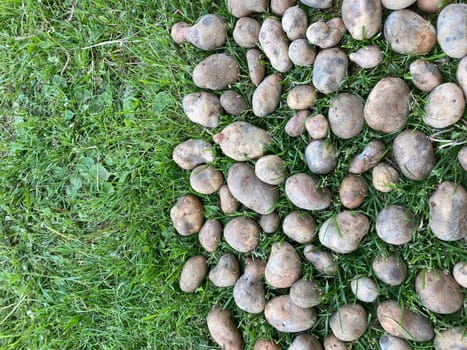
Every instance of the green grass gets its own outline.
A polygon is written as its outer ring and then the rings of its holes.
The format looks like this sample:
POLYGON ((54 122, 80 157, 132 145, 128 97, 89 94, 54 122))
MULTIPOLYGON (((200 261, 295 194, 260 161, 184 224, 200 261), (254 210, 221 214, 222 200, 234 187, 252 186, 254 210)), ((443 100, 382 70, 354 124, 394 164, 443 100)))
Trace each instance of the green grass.
MULTIPOLYGON (((286 349, 293 336, 272 331, 261 315, 247 315, 236 309, 230 288, 219 290, 207 281, 195 294, 183 294, 178 287, 178 278, 184 261, 195 254, 204 254, 196 237, 180 237, 172 228, 168 212, 178 197, 191 191, 188 184, 189 172, 179 170, 171 160, 171 152, 178 143, 192 136, 210 140, 212 135, 234 119, 225 115, 218 129, 205 130, 188 122, 180 107, 183 95, 196 90, 191 80, 191 71, 196 62, 208 55, 188 45, 176 47, 168 34, 173 23, 183 20, 192 23, 204 13, 220 13, 228 18, 230 33, 234 25, 223 2, 204 0, 189 2, 178 0, 69 0, 61 1, 3 0, 0 6, 0 349, 200 349, 215 348, 205 326, 205 317, 212 305, 219 304, 232 310, 249 350, 258 337, 274 338, 286 349)), ((429 316, 437 331, 462 324, 466 310, 447 316, 436 315, 426 310, 414 292, 413 281, 418 269, 428 267, 451 271, 455 262, 467 259, 465 242, 447 243, 435 239, 427 227, 428 208, 427 199, 440 181, 449 180, 466 185, 466 176, 456 161, 459 143, 466 141, 466 125, 460 122, 444 131, 436 148, 437 164, 429 178, 421 184, 403 179, 396 190, 388 194, 376 193, 372 188, 365 204, 357 210, 374 220, 378 211, 388 204, 406 205, 424 222, 413 241, 402 248, 392 248, 378 240, 373 229, 357 251, 348 255, 334 255, 340 268, 336 279, 326 279, 306 264, 305 274, 325 284, 325 299, 312 333, 322 339, 328 333, 327 320, 340 304, 355 301, 347 281, 356 274, 374 276, 369 266, 375 256, 392 252, 404 257, 410 268, 409 277, 401 287, 390 287, 378 282, 381 292, 380 300, 395 298, 429 316)), ((303 153, 307 143, 306 137, 291 139, 282 131, 292 112, 283 104, 274 115, 259 120, 247 115, 240 118, 267 128, 275 136, 271 152, 281 155, 292 173, 306 171, 303 153)), ((407 65, 416 58, 392 53, 381 36, 369 41, 385 49, 385 60, 380 68, 368 71, 352 69, 343 89, 365 97, 380 78, 390 75, 405 78, 410 84, 407 65)), ((390 149, 396 134, 382 136, 366 127, 361 136, 349 141, 334 139, 339 152, 339 166, 333 173, 320 179, 336 193, 353 155, 371 139, 380 137, 390 149)), ((220 51, 232 52, 241 64, 242 78, 233 88, 250 98, 254 89, 248 81, 244 52, 230 39, 220 51)), ((368 333, 354 344, 354 349, 374 348, 382 331, 376 321, 374 305, 365 305, 370 314, 368 333)), ((413 88, 413 108, 408 125, 430 134, 434 132, 421 122, 424 95, 413 88)), ((283 102, 290 87, 310 80, 312 69, 295 68, 285 77, 283 102)), ((446 81, 454 81, 457 59, 446 60, 437 47, 427 59, 443 59, 440 68, 446 81)), ((206 217, 228 220, 217 207, 217 195, 202 196, 206 217)), ((273 242, 285 239, 281 231, 271 235, 263 235, 260 246, 254 254, 265 259, 273 242)), ((312 214, 320 224, 343 208, 335 197, 330 210, 312 214)), ((225 172, 233 162, 222 156, 219 149, 214 165, 225 172)), ((343 43, 349 52, 368 43, 356 42, 346 35, 343 43)), ((315 110, 324 114, 332 96, 321 96, 315 110)), ((283 197, 277 206, 282 217, 294 207, 283 197)), ((212 267, 223 251, 232 251, 225 243, 208 260, 212 267)), ((432 344, 414 344, 414 349, 430 349, 432 344)), ((267 289, 268 298, 284 292, 267 289)), ((257 216, 243 209, 238 215, 257 216)), ((232 252, 243 261, 244 255, 232 252)), ((296 246, 301 255, 303 246, 296 246)))

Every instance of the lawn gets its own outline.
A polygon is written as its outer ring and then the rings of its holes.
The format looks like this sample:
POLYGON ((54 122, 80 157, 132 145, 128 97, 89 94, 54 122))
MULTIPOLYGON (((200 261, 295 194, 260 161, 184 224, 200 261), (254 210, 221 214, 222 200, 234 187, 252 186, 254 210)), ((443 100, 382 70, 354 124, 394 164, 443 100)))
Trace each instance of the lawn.
MULTIPOLYGON (((192 124, 182 112, 181 98, 196 89, 190 77, 194 65, 207 55, 189 45, 177 46, 170 39, 170 27, 177 21, 193 22, 205 13, 219 13, 228 19, 230 34, 236 21, 227 13, 224 1, 138 0, 66 0, 62 1, 2 0, 0 7, 0 349, 201 349, 216 348, 207 331, 205 317, 212 305, 218 304, 231 309, 249 350, 258 337, 274 338, 286 349, 293 336, 274 332, 261 315, 247 315, 236 308, 232 298, 232 288, 218 289, 207 281, 193 294, 183 294, 177 284, 183 263, 194 254, 206 254, 212 267, 223 252, 231 251, 243 262, 245 255, 232 251, 225 242, 213 255, 203 252, 196 235, 182 238, 173 230, 168 213, 177 198, 190 192, 188 171, 180 170, 171 159, 172 148, 188 138, 212 139, 212 135, 234 119, 224 115, 218 129, 208 130, 192 124)), ((437 331, 465 324, 465 309, 448 316, 440 316, 424 309, 413 287, 414 277, 420 268, 438 268, 450 272, 456 262, 467 259, 465 242, 448 243, 436 239, 427 227, 428 199, 440 181, 449 180, 466 185, 466 174, 455 159, 461 144, 466 142, 467 129, 464 120, 438 134, 435 144, 437 163, 429 178, 422 183, 403 179, 397 189, 388 194, 377 193, 371 186, 369 197, 359 211, 374 221, 378 212, 388 204, 405 205, 422 220, 412 242, 400 248, 390 247, 378 239, 373 229, 357 251, 348 255, 335 255, 340 271, 335 279, 326 279, 305 263, 305 276, 315 278, 325 286, 324 302, 318 309, 319 319, 311 332, 322 340, 329 331, 326 320, 341 304, 355 300, 347 282, 357 274, 373 276, 370 266, 374 257, 391 251, 404 258, 409 266, 409 276, 403 285, 392 288, 380 282, 380 301, 392 298, 429 316, 437 331)), ((293 139, 284 134, 284 126, 293 113, 283 103, 275 114, 259 120, 248 114, 239 118, 268 129, 275 139, 271 152, 280 155, 287 163, 291 173, 307 171, 303 153, 308 141, 305 137, 293 139)), ((381 36, 370 41, 385 49, 385 60, 380 68, 368 71, 351 69, 342 89, 365 97, 378 80, 386 76, 401 77, 410 82, 408 66, 415 58, 392 53, 381 36)), ((339 153, 339 167, 321 180, 336 194, 352 157, 371 139, 379 138, 389 147, 397 134, 381 135, 366 127, 361 136, 351 140, 335 140, 339 153)), ((255 88, 249 82, 244 53, 231 39, 220 51, 231 52, 238 60, 242 69, 241 81, 232 87, 249 98, 255 88)), ((353 344, 353 349, 375 349, 382 330, 376 321, 375 304, 366 305, 370 315, 368 333, 353 344)), ((413 88, 412 112, 407 125, 432 135, 434 131, 421 122, 425 95, 413 88)), ((438 46, 426 59, 437 62, 446 81, 454 81, 458 59, 447 59, 438 46)), ((285 79, 282 102, 291 86, 311 80, 312 68, 294 68, 285 79)), ((216 195, 202 196, 206 217, 229 221, 218 208, 216 195)), ((253 255, 267 259, 272 243, 285 238, 278 232, 271 235, 262 235, 260 246, 253 255)), ((339 200, 334 197, 330 210, 312 214, 319 224, 343 209, 339 200)), ((347 34, 342 44, 349 52, 368 44, 355 41, 347 34)), ((232 163, 218 151, 214 165, 225 172, 232 163)), ((320 96, 315 111, 325 114, 332 96, 320 96)), ((283 216, 294 208, 283 196, 277 209, 283 216)), ((432 349, 432 343, 414 344, 414 349, 432 349)), ((319 18, 319 12, 309 10, 310 18, 319 18)), ((268 289, 267 296, 271 297, 282 292, 268 289)), ((238 215, 259 216, 243 209, 238 215)))

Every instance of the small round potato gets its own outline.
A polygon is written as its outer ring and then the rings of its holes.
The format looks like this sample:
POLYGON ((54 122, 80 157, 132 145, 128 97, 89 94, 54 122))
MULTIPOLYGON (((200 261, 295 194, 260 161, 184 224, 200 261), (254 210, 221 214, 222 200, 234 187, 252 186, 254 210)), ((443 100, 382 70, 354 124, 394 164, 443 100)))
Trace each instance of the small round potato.
POLYGON ((454 266, 453 271, 453 276, 455 280, 458 284, 464 288, 467 288, 467 263, 465 262, 459 262, 454 266))
POLYGON ((379 47, 370 45, 370 46, 363 47, 359 49, 355 52, 350 54, 349 57, 350 61, 354 62, 362 68, 366 69, 370 69, 375 67, 379 65, 383 61, 384 57, 382 50, 379 47))
POLYGON ((328 117, 329 117, 329 122, 332 132, 337 136, 343 139, 349 139, 358 135, 363 129, 364 124, 363 109, 363 104, 360 98, 355 95, 347 93, 342 93, 332 100, 330 105, 328 117))
POLYGON ((261 58, 261 51, 257 49, 249 49, 246 54, 246 58, 248 67, 249 75, 251 81, 256 87, 260 84, 264 77, 266 68, 261 58))
POLYGON ((352 292, 356 297, 357 299, 361 301, 370 303, 375 301, 379 294, 377 285, 373 280, 367 277, 362 277, 358 278, 354 278, 351 282, 351 288, 352 292))
POLYGON ((218 126, 219 122, 219 118, 223 111, 218 96, 212 93, 202 92, 197 93, 190 93, 184 97, 182 103, 184 112, 191 121, 207 128, 214 128, 218 126))
POLYGON ((289 58, 288 53, 289 47, 287 38, 282 28, 281 24, 278 20, 271 18, 267 18, 263 23, 259 35, 259 41, 264 53, 268 58, 273 68, 282 73, 288 72, 292 68, 292 63, 289 58))
POLYGON ((309 26, 306 32, 306 36, 309 42, 323 49, 330 48, 336 46, 342 38, 346 30, 343 22, 340 17, 336 17, 326 22, 322 21, 315 22, 309 26))
POLYGON ((175 147, 173 152, 172 157, 174 161, 180 168, 188 170, 192 170, 197 166, 201 164, 208 163, 214 161, 214 151, 213 147, 209 142, 198 139, 191 139, 181 143, 175 147))
POLYGON ((270 285, 276 288, 288 288, 301 277, 302 271, 302 265, 301 260, 294 247, 286 241, 281 243, 274 243, 272 246, 271 251, 265 270, 265 279, 270 285))
POLYGON ((383 334, 379 340, 379 344, 381 348, 381 350, 412 350, 412 348, 404 339, 387 334, 383 334))
POLYGON ((281 92, 282 91, 281 82, 282 78, 280 74, 272 74, 265 78, 258 86, 254 92, 252 98, 252 109, 254 114, 259 117, 264 117, 274 112, 279 105, 281 92))
POLYGON ((358 207, 362 204, 366 197, 368 193, 368 186, 366 181, 363 177, 354 175, 347 175, 343 180, 340 186, 339 193, 339 197, 341 202, 343 206, 349 209, 354 209, 358 207))
POLYGON ((348 60, 347 56, 344 51, 338 48, 331 48, 329 49, 324 49, 317 54, 314 64, 312 81, 317 90, 325 94, 333 93, 339 90, 346 75, 347 74, 348 60))
POLYGON ((187 260, 184 265, 180 276, 179 285, 181 290, 186 293, 191 293, 195 291, 201 284, 205 278, 207 274, 208 270, 207 259, 203 256, 194 256, 187 260))
POLYGON ((436 87, 442 83, 442 76, 437 66, 433 63, 429 62, 419 59, 417 59, 409 65, 410 73, 412 77, 412 81, 415 86, 422 91, 426 92, 430 92, 436 87))
POLYGON ((225 112, 234 116, 238 116, 244 112, 248 109, 248 105, 244 97, 240 94, 232 90, 227 90, 221 95, 220 99, 220 103, 225 112))
POLYGON ((221 223, 217 220, 207 220, 201 228, 199 232, 198 238, 202 247, 208 252, 211 253, 215 251, 219 242, 220 242, 222 235, 222 227, 221 223))
POLYGON ((225 225, 224 230, 224 238, 227 243, 234 249, 240 252, 246 253, 256 248, 259 243, 259 228, 256 222, 250 218, 242 217, 237 217, 232 219, 225 225))
POLYGON ((287 104, 289 108, 299 110, 311 109, 314 105, 317 97, 316 91, 313 86, 309 85, 301 85, 295 87, 289 91, 287 98, 287 104))
POLYGON ((271 11, 275 14, 279 16, 282 16, 287 9, 295 5, 296 5, 296 0, 271 0, 270 5, 271 11))
POLYGON ((410 6, 416 2, 416 0, 382 0, 382 5, 386 8, 392 10, 400 10, 406 8, 410 6))
POLYGON ((286 181, 285 188, 286 196, 293 204, 299 208, 307 210, 320 210, 328 208, 330 206, 331 198, 331 193, 328 187, 319 188, 317 179, 305 173, 300 173, 290 176, 286 181))
POLYGON ((301 135, 305 132, 305 129, 306 121, 310 114, 310 111, 306 110, 301 110, 303 111, 299 111, 291 118, 290 118, 285 127, 285 131, 289 136, 293 137, 297 137, 301 135))
POLYGON ((262 230, 266 233, 272 233, 276 232, 279 227, 281 222, 280 217, 277 213, 278 212, 274 212, 272 213, 264 215, 263 216, 262 214, 260 219, 259 224, 262 230))
POLYGON ((304 331, 312 327, 316 321, 317 317, 316 312, 313 308, 308 308, 304 309, 296 306, 288 295, 282 295, 272 299, 266 304, 265 311, 265 318, 269 324, 280 332, 291 333, 295 333, 304 331))
POLYGON ((293 303, 298 306, 302 308, 308 308, 319 305, 321 303, 322 295, 322 289, 316 281, 301 279, 293 284, 290 289, 290 297, 293 303))
POLYGON ((239 263, 236 257, 229 253, 225 253, 220 257, 218 262, 216 266, 210 271, 208 277, 211 282, 217 287, 229 287, 233 286, 240 276, 240 268, 239 263))
POLYGON ((259 339, 255 342, 253 350, 281 350, 280 346, 278 344, 271 340, 261 339, 259 339))
POLYGON ((269 0, 228 0, 227 3, 229 11, 233 16, 238 18, 245 17, 251 15, 255 13, 263 13, 267 11, 269 4, 269 0))
POLYGON ((346 341, 353 341, 361 337, 365 332, 367 328, 367 312, 360 304, 346 304, 339 307, 338 311, 333 314, 329 320, 329 324, 334 334, 339 340, 346 341))
POLYGON ((220 207, 223 213, 226 214, 231 214, 237 211, 240 205, 240 204, 231 193, 227 185, 223 185, 219 190, 219 195, 220 207))
POLYGON ((324 350, 349 350, 351 349, 350 345, 348 345, 340 340, 334 335, 331 334, 325 338, 323 345, 324 345, 324 350))
POLYGON ((305 127, 310 137, 315 140, 323 139, 327 137, 328 135, 329 129, 329 125, 327 120, 322 114, 318 114, 308 119, 307 119, 305 123, 305 127))
POLYGON ((190 184, 194 191, 203 194, 211 194, 216 192, 222 186, 224 182, 224 178, 221 172, 210 165, 201 165, 192 170, 190 177, 190 184))
POLYGON ((238 64, 232 56, 224 53, 210 55, 209 56, 196 65, 193 71, 192 77, 194 84, 198 87, 203 89, 220 90, 225 90, 228 86, 237 82, 240 76, 240 69, 238 64))
POLYGON ((329 252, 323 251, 318 249, 312 245, 307 245, 304 249, 304 255, 307 260, 313 265, 313 267, 323 274, 327 276, 331 276, 335 275, 338 271, 337 265, 334 261, 332 256, 329 252))
POLYGON ((463 91, 459 86, 453 83, 444 83, 433 89, 429 95, 424 111, 425 111, 423 118, 424 122, 430 126, 436 128, 444 128, 454 124, 461 119, 464 114, 465 107, 465 103, 463 91))
POLYGON ((334 145, 329 138, 324 140, 315 140, 311 142, 307 147, 305 151, 305 156, 307 165, 311 172, 318 174, 327 174, 334 170, 337 165, 337 156, 336 149, 334 145))
POLYGON ((361 153, 354 157, 351 163, 349 168, 349 172, 356 174, 361 174, 376 166, 383 157, 386 151, 386 147, 382 141, 376 140, 371 140, 365 147, 361 153))
POLYGON ((438 333, 435 337, 434 342, 434 346, 435 350, 463 350, 466 348, 466 344, 465 327, 455 327, 438 333))
POLYGON ((238 279, 234 286, 233 293, 234 301, 239 308, 244 311, 255 314, 263 312, 266 303, 265 298, 265 291, 262 276, 264 275, 265 263, 261 260, 253 260, 247 257, 246 262, 245 273, 238 279))
POLYGON ((184 236, 188 236, 198 232, 201 228, 204 222, 203 205, 201 201, 196 197, 192 195, 186 195, 179 198, 174 206, 170 211, 170 216, 175 229, 180 235, 184 236))
POLYGON ((305 212, 293 211, 287 215, 284 219, 282 227, 284 234, 294 241, 301 244, 309 242, 315 237, 316 233, 316 223, 311 214, 305 212))
POLYGON ((316 56, 317 52, 315 47, 309 44, 306 39, 297 39, 290 43, 289 48, 288 54, 290 59, 294 65, 302 67, 310 67, 314 63, 316 56))
POLYGON ((384 242, 395 245, 402 245, 411 241, 413 234, 416 230, 417 226, 417 220, 411 211, 404 207, 396 205, 388 205, 378 213, 376 221, 376 233, 384 242))
POLYGON ((291 41, 303 38, 305 37, 308 21, 305 11, 298 6, 293 6, 286 10, 282 17, 282 27, 287 36, 291 41))
POLYGON ((256 161, 255 168, 255 173, 258 178, 262 181, 268 184, 273 185, 278 185, 284 182, 287 175, 287 167, 284 161, 279 157, 275 155, 267 155, 260 158, 256 161))
POLYGON ((253 18, 249 17, 243 17, 238 19, 235 25, 233 32, 233 38, 236 43, 241 47, 247 48, 251 48, 255 47, 259 40, 259 34, 261 26, 260 23, 253 18))
POLYGON ((310 334, 308 334, 304 333, 297 336, 293 341, 287 350, 321 350, 323 349, 321 344, 315 337, 310 334))
POLYGON ((209 331, 211 336, 214 340, 222 349, 229 350, 241 350, 243 341, 241 335, 239 331, 232 320, 230 310, 224 310, 214 306, 208 314, 206 319, 209 331))
POLYGON ((449 56, 453 58, 461 58, 467 55, 467 45, 466 41, 467 33, 467 4, 463 3, 464 4, 451 4, 445 7, 438 16, 437 23, 437 37, 439 44, 444 52, 449 56), (454 22, 457 25, 453 25, 454 22))
POLYGON ((369 39, 378 33, 382 23, 382 11, 381 0, 362 0, 358 1, 352 0, 343 0, 341 10, 342 16, 345 26, 353 38, 359 40, 369 39))
POLYGON ((385 163, 380 163, 373 168, 372 175, 372 179, 373 185, 378 191, 385 192, 391 192, 394 186, 399 183, 399 174, 397 170, 391 166, 385 163))
POLYGON ((386 257, 380 257, 375 258, 372 264, 372 267, 375 274, 381 281, 385 283, 393 286, 400 285, 406 279, 407 275, 407 266, 401 258, 397 258, 393 255, 386 257))

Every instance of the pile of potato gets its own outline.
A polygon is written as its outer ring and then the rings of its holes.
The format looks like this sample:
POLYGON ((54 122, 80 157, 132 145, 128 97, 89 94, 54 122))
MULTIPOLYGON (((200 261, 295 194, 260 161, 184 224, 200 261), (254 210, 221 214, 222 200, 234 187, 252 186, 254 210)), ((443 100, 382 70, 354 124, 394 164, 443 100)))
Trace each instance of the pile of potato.
MULTIPOLYGON (((187 117, 204 128, 217 129, 223 114, 248 117, 249 122, 236 121, 212 135, 212 140, 188 139, 173 150, 173 159, 180 168, 191 171, 190 184, 193 191, 202 195, 218 194, 220 210, 230 217, 223 228, 220 221, 205 218, 201 197, 189 194, 179 198, 169 213, 175 229, 182 237, 198 233, 200 245, 209 253, 215 252, 222 240, 245 258, 243 263, 230 253, 223 253, 215 266, 209 266, 206 256, 193 256, 185 262, 180 277, 180 289, 187 293, 195 292, 206 278, 217 287, 233 287, 233 298, 238 308, 248 313, 263 314, 267 322, 279 332, 298 333, 288 349, 347 349, 367 331, 369 314, 365 305, 378 301, 378 284, 369 276, 356 276, 347 285, 359 302, 342 305, 328 318, 329 336, 321 342, 307 331, 318 321, 317 307, 323 300, 323 286, 318 282, 304 277, 304 264, 308 264, 328 278, 335 276, 339 268, 332 255, 354 253, 374 226, 378 239, 393 247, 409 244, 422 221, 427 219, 433 238, 445 241, 465 240, 467 236, 467 193, 462 185, 447 181, 440 183, 429 199, 429 218, 416 217, 408 208, 391 204, 379 212, 374 220, 356 210, 366 199, 370 186, 383 193, 396 189, 402 176, 411 181, 422 181, 429 177, 436 163, 434 147, 427 134, 406 127, 413 103, 410 86, 401 78, 386 77, 377 82, 365 100, 350 92, 340 92, 350 64, 363 70, 373 69, 384 61, 383 48, 369 45, 349 53, 338 45, 347 31, 356 40, 366 40, 382 32, 390 49, 397 53, 415 55, 428 54, 438 43, 447 56, 458 60, 457 83, 444 81, 435 63, 418 58, 406 68, 414 86, 428 95, 424 109, 423 122, 431 128, 443 129, 465 121, 465 100, 467 93, 467 4, 449 4, 436 0, 342 0, 340 17, 308 23, 307 7, 325 10, 333 6, 333 0, 302 0, 298 6, 295 0, 227 0, 229 11, 237 19, 232 33, 235 43, 246 50, 249 78, 256 88, 250 102, 230 87, 241 79, 241 69, 234 56, 217 50, 226 43, 228 30, 227 21, 217 14, 204 15, 196 24, 176 23, 171 30, 175 43, 188 42, 202 50, 215 52, 197 64, 192 72, 193 82, 200 89, 183 97, 183 109, 187 117), (272 115, 283 102, 296 113, 287 123, 284 130, 289 137, 297 137, 307 133, 310 141, 303 154, 309 172, 290 174, 286 163, 279 155, 269 154, 275 138, 268 131, 254 125, 256 119, 272 115), (372 139, 353 158, 337 194, 320 182, 320 176, 331 173, 337 168, 340 156, 333 140, 358 138, 366 125, 380 134, 397 133, 392 145, 393 162, 383 141, 372 139), (290 88, 285 101, 281 101, 284 76, 293 66, 313 68, 311 80, 290 88), (285 237, 272 245, 267 262, 257 258, 254 252, 259 245, 262 233, 274 233, 281 229, 285 237), (213 166, 216 147, 235 162, 225 174, 213 166), (313 213, 331 208, 338 201, 346 208, 324 222, 316 222, 313 213), (298 209, 281 218, 275 209, 282 194, 298 209), (327 116, 313 112, 314 104, 324 95, 332 96, 327 116), (259 221, 238 214, 241 206, 258 214, 259 221), (423 13, 439 12, 436 26, 423 18, 423 13), (277 290, 277 296, 266 300, 266 286, 277 290), (372 184, 367 183, 362 174, 371 171, 372 184), (391 10, 383 23, 383 9, 391 10), (270 12, 270 17, 256 15, 270 12)), ((404 309, 404 300, 385 300, 376 305, 377 320, 384 331, 379 341, 381 349, 411 349, 406 341, 425 342, 434 339, 435 349, 467 349, 467 341, 460 327, 436 333, 429 319, 418 310, 404 309)), ((423 306, 434 313, 451 314, 464 307, 464 290, 467 286, 467 261, 459 261, 450 274, 437 269, 419 269, 413 284, 423 306)), ((243 339, 232 319, 230 311, 216 304, 207 316, 207 324, 213 339, 223 349, 242 349, 243 339)), ((375 257, 371 267, 379 282, 393 286, 401 285, 408 277, 408 266, 399 256, 375 257)), ((270 339, 257 339, 253 349, 279 349, 279 345, 270 339)), ((467 149, 464 145, 458 155, 460 165, 467 171, 467 149)))

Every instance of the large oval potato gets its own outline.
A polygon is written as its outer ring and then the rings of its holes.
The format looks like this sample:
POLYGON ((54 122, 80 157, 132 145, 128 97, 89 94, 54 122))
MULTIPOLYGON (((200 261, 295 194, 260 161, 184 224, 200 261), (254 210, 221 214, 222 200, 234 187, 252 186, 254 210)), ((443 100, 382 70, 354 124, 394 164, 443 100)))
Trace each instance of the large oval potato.
POLYGON ((290 60, 288 55, 289 45, 288 41, 282 28, 281 24, 278 20, 271 18, 267 18, 263 23, 259 35, 259 41, 264 53, 268 58, 273 68, 278 71, 284 73, 289 71, 292 66, 292 62, 290 60))
POLYGON ((214 340, 222 349, 227 350, 241 350, 243 341, 242 337, 238 329, 232 320, 230 310, 224 310, 214 306, 208 314, 206 319, 209 331, 211 335, 214 340))
POLYGON ((244 112, 248 109, 248 104, 243 96, 237 92, 233 90, 224 91, 220 97, 220 103, 225 112, 234 116, 238 116, 244 112))
POLYGON ((438 16, 437 23, 437 36, 439 44, 444 52, 449 56, 455 58, 461 58, 467 55, 467 4, 451 4, 445 7, 438 16))
POLYGON ((358 135, 363 129, 364 123, 363 110, 364 106, 362 101, 358 96, 347 93, 340 93, 331 102, 329 109, 328 115, 330 128, 335 135, 343 139, 349 139, 358 135))
POLYGON ((316 321, 317 317, 316 312, 313 308, 302 309, 294 304, 289 295, 283 295, 271 299, 267 304, 265 308, 265 318, 270 325, 281 332, 292 333, 301 332, 311 328, 316 321))
POLYGON ((259 117, 263 117, 268 115, 274 112, 279 105, 280 101, 281 90, 282 90, 281 84, 282 78, 280 74, 272 74, 265 78, 258 86, 255 90, 252 97, 252 108, 255 115, 259 117))
POLYGON ((193 256, 186 261, 182 269, 180 277, 179 284, 181 290, 186 293, 191 293, 195 291, 201 284, 205 278, 207 274, 208 270, 207 259, 203 256, 193 256))
POLYGON ((240 67, 232 56, 224 53, 219 54, 214 54, 209 56, 196 65, 193 71, 192 78, 195 85, 200 88, 215 90, 221 90, 225 89, 230 85, 235 83, 239 79, 240 73, 240 67))
POLYGON ((464 114, 465 106, 464 94, 461 88, 457 85, 453 83, 444 83, 434 88, 428 96, 428 100, 425 106, 425 112, 423 118, 424 122, 430 126, 437 128, 444 128, 454 124, 461 119, 464 114))
POLYGON ((327 94, 338 91, 341 87, 343 81, 347 73, 348 59, 344 51, 338 48, 329 48, 331 49, 326 49, 319 52, 315 59, 313 71, 312 81, 317 90, 325 94, 327 94))
POLYGON ((305 11, 298 6, 293 6, 286 10, 282 17, 282 27, 288 38, 292 41, 297 39, 304 38, 307 29, 308 21, 305 11))
POLYGON ((355 40, 360 40, 369 39, 378 33, 382 23, 382 11, 381 0, 343 0, 341 10, 342 16, 345 26, 355 40))
POLYGON ((289 288, 295 281, 299 279, 302 273, 302 265, 301 260, 294 247, 286 241, 281 243, 274 243, 272 246, 270 255, 265 268, 265 279, 270 285, 276 288, 289 288))
POLYGON ((378 213, 376 221, 376 233, 384 242, 395 245, 402 245, 411 241, 413 235, 417 228, 417 222, 413 213, 406 208, 398 205, 388 205, 378 213))
POLYGON ((299 208, 307 210, 321 210, 330 206, 331 198, 330 190, 326 187, 320 188, 318 186, 318 181, 314 178, 304 173, 300 173, 290 176, 286 181, 285 188, 286 196, 293 204, 299 208))
POLYGON ((183 142, 176 146, 173 151, 172 157, 175 163, 182 169, 191 170, 200 165, 205 163, 209 163, 214 161, 214 150, 212 145, 208 142, 203 140, 197 139, 191 139, 183 142))
POLYGON ((205 92, 201 92, 197 93, 191 93, 185 96, 184 97, 182 103, 184 112, 191 121, 205 127, 212 128, 217 127, 219 122, 219 118, 223 111, 218 96, 214 94, 205 92))

